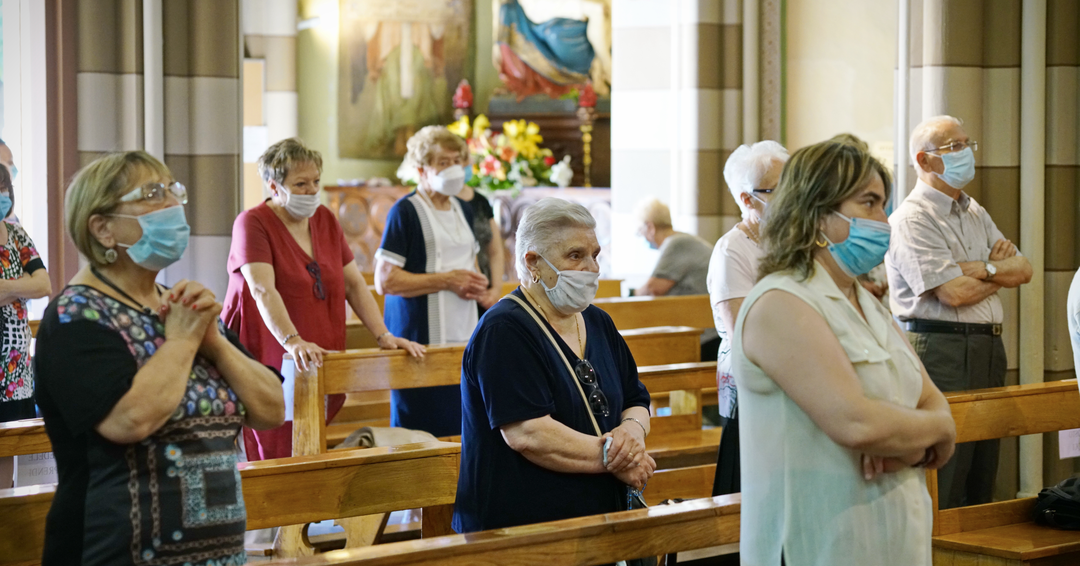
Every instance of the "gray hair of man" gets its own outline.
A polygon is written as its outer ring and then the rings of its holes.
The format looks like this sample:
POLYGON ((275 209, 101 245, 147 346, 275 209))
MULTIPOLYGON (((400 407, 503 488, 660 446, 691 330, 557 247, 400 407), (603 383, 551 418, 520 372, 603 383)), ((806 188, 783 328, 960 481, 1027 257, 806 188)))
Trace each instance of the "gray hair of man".
POLYGON ((740 194, 749 193, 754 190, 776 161, 783 165, 789 158, 789 153, 780 143, 770 140, 766 140, 749 145, 742 145, 735 150, 728 159, 724 168, 724 178, 732 195, 742 212, 743 219, 749 215, 749 211, 740 198, 740 194))
POLYGON ((945 125, 954 125, 962 127, 964 122, 960 119, 949 115, 940 115, 925 119, 914 128, 909 140, 909 151, 911 163, 919 170, 916 157, 918 153, 933 150, 940 146, 937 139, 945 125))
POLYGON ((547 257, 554 246, 563 239, 568 229, 581 228, 596 230, 596 221, 586 208, 580 204, 553 197, 547 197, 540 200, 526 208, 517 229, 515 250, 516 260, 515 267, 519 280, 523 282, 531 281, 532 277, 526 264, 525 255, 531 251, 547 257))

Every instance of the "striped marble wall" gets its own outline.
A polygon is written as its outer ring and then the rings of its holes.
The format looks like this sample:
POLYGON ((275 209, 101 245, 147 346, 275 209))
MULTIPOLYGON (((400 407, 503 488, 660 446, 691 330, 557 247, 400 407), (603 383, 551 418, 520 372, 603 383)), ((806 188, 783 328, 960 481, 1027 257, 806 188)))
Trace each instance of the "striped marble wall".
MULTIPOLYGON (((165 161, 177 179, 189 187, 188 220, 192 227, 192 237, 184 259, 167 269, 163 277, 168 284, 183 278, 198 280, 223 297, 227 285, 226 262, 233 219, 239 211, 241 131, 240 120, 240 0, 162 0, 164 85, 165 161)), ((140 149, 144 147, 142 0, 96 0, 79 4, 78 117, 78 148, 83 165, 105 152, 140 149)))
POLYGON ((97 0, 80 4, 78 11, 77 88, 78 146, 81 166, 107 152, 142 149, 144 136, 143 105, 143 75, 142 0, 97 0))
POLYGON ((297 50, 297 0, 242 0, 243 16, 244 85, 245 85, 243 154, 244 170, 244 209, 262 202, 263 191, 255 163, 265 149, 280 140, 298 135, 297 50))
POLYGON ((761 63, 760 121, 749 130, 779 136, 779 2, 744 2, 740 0, 637 0, 613 4, 612 162, 614 261, 618 273, 635 273, 652 268, 641 259, 640 248, 631 236, 636 228, 632 214, 637 201, 652 196, 670 204, 675 227, 713 241, 739 221, 739 209, 723 183, 723 165, 733 149, 745 141, 743 97, 743 4, 760 11, 761 47, 755 50, 766 54, 761 63))

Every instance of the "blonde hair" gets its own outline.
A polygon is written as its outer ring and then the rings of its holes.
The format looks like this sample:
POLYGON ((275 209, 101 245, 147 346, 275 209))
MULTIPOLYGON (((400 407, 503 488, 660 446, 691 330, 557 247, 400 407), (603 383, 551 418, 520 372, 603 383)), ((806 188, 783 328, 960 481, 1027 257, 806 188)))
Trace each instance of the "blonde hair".
POLYGON ((407 141, 407 152, 399 171, 414 171, 421 167, 431 165, 434 149, 437 146, 447 150, 458 152, 463 158, 468 158, 468 146, 464 139, 448 130, 445 126, 431 125, 421 129, 407 141))
POLYGON ((259 157, 257 165, 260 176, 268 185, 272 181, 282 185, 290 170, 295 166, 306 163, 312 163, 321 173, 323 164, 321 154, 317 151, 309 148, 298 138, 287 138, 272 145, 259 157))
POLYGON ((671 227, 672 223, 669 207, 657 199, 651 198, 641 201, 638 205, 635 211, 635 217, 640 223, 650 222, 657 227, 671 227))
POLYGON ((884 184, 886 201, 891 193, 891 175, 882 163, 850 140, 839 142, 830 140, 802 148, 794 154, 784 167, 777 190, 767 210, 763 226, 762 235, 767 252, 759 266, 759 278, 780 271, 794 271, 804 279, 812 273, 814 260, 813 254, 822 238, 821 232, 823 219, 869 183, 876 173, 884 184))
POLYGON ((753 191, 769 171, 775 162, 782 166, 789 158, 788 151, 780 143, 770 140, 766 140, 749 145, 742 145, 733 152, 726 162, 723 173, 728 188, 740 209, 745 219, 749 212, 739 195, 753 191))
POLYGON ((68 232, 77 249, 95 266, 106 266, 105 249, 90 232, 89 221, 91 216, 109 212, 119 204, 119 199, 134 188, 133 183, 149 174, 156 174, 167 179, 172 179, 172 174, 166 166, 154 157, 144 151, 139 150, 106 155, 95 160, 77 172, 67 190, 65 198, 65 216, 68 232))

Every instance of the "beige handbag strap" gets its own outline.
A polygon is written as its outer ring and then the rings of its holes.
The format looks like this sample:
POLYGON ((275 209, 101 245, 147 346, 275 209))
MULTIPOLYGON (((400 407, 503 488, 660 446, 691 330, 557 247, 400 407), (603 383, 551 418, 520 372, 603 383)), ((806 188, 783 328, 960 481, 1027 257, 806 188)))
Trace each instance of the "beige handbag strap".
POLYGON ((587 411, 597 436, 603 436, 588 401, 588 399, 571 365, 560 347, 545 325, 531 307, 517 297, 511 294, 504 297, 512 300, 520 305, 534 320, 538 326, 551 342, 555 349, 559 354, 571 376, 571 380, 576 386, 586 406, 587 411))

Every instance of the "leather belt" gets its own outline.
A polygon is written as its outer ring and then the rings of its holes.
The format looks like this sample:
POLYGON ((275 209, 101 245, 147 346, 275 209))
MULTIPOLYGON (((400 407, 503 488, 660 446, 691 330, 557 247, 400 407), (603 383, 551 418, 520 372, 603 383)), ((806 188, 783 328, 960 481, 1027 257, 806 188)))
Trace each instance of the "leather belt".
POLYGON ((938 321, 921 319, 909 319, 902 321, 902 325, 907 331, 922 333, 942 333, 968 335, 981 335, 1000 336, 1002 332, 1002 324, 984 324, 938 321))

